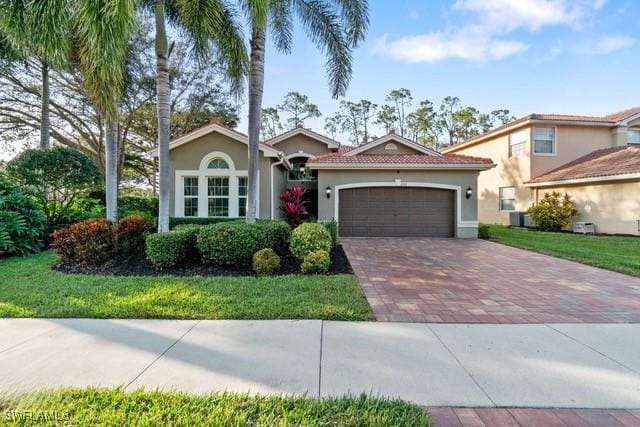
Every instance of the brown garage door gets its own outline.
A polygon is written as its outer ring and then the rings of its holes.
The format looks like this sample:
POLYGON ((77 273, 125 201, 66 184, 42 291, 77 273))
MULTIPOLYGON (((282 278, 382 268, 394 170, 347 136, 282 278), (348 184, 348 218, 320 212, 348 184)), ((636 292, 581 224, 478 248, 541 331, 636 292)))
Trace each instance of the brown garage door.
POLYGON ((449 190, 425 188, 397 187, 368 187, 340 190, 339 201, 339 227, 340 235, 346 237, 367 237, 371 236, 388 237, 418 236, 423 237, 454 237, 454 192, 449 190))

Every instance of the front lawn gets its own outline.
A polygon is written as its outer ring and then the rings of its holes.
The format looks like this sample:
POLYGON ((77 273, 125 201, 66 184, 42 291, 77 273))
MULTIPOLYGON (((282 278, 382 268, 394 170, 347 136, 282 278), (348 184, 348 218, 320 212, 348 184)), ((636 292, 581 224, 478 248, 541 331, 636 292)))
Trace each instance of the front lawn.
POLYGON ((0 424, 9 426, 28 425, 48 426, 69 425, 87 426, 92 425, 113 426, 130 425, 215 426, 404 426, 429 427, 430 423, 427 413, 417 405, 402 401, 363 396, 334 398, 321 400, 304 397, 291 397, 271 396, 261 397, 228 393, 199 396, 179 392, 137 391, 126 393, 119 389, 89 389, 43 392, 0 400, 0 424), (46 416, 59 419, 38 422, 38 417, 43 420, 46 416), (29 416, 34 419, 32 424, 25 418, 29 416))
POLYGON ((497 242, 563 258, 606 269, 637 276, 640 276, 640 238, 635 237, 591 235, 583 235, 568 233, 555 233, 513 229, 498 225, 489 225, 489 232, 490 239, 497 242))
POLYGON ((17 257, 0 260, 0 317, 99 318, 221 319, 303 319, 370 320, 371 312, 354 275, 319 275, 315 276, 293 275, 266 277, 139 277, 135 276, 121 277, 90 275, 75 275, 52 271, 49 267, 59 259, 50 251, 24 258, 17 257))

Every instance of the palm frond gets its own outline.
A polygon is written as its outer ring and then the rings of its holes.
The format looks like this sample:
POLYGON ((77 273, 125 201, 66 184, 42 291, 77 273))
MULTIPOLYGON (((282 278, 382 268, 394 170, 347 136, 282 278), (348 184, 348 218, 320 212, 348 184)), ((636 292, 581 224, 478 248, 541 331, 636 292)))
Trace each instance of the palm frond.
POLYGON ((26 24, 28 29, 30 40, 36 54, 41 60, 54 68, 60 68, 66 66, 70 46, 71 12, 71 5, 70 0, 30 0, 28 4, 29 11, 26 24))
POLYGON ((352 53, 340 17, 336 12, 326 1, 318 0, 293 0, 294 7, 308 35, 320 50, 324 52, 327 57, 326 66, 332 97, 337 98, 345 94, 352 74, 352 53))
POLYGON ((231 7, 220 0, 176 0, 166 4, 174 7, 167 7, 168 16, 191 42, 195 54, 202 59, 208 60, 213 53, 222 64, 230 81, 232 91, 237 95, 243 90, 248 67, 247 51, 242 30, 237 21, 237 12, 231 7))
POLYGON ((88 89, 95 103, 106 115, 108 119, 115 119, 117 115, 117 106, 123 91, 125 76, 125 65, 127 61, 129 46, 129 40, 136 23, 136 16, 137 0, 76 0, 77 5, 74 18, 74 22, 78 36, 79 58, 88 89))
POLYGON ((277 49, 285 53, 291 53, 293 40, 293 25, 291 11, 291 0, 271 0, 270 13, 270 31, 277 49))
POLYGON ((248 17, 250 21, 253 30, 266 28, 270 12, 272 0, 239 0, 240 7, 248 17))
POLYGON ((354 48, 358 46, 360 42, 364 40, 369 26, 369 13, 368 0, 335 0, 338 5, 341 9, 344 24, 350 46, 354 48))

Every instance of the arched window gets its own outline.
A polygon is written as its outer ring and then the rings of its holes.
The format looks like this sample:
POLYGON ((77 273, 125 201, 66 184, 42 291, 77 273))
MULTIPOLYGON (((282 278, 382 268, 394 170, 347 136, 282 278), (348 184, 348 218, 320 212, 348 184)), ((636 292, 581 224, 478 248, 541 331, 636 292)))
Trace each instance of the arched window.
POLYGON ((390 142, 391 143, 387 143, 384 148, 386 150, 398 150, 398 146, 394 143, 390 142))
POLYGON ((210 169, 229 169, 229 165, 228 164, 224 159, 220 158, 213 158, 208 164, 207 168, 210 169))

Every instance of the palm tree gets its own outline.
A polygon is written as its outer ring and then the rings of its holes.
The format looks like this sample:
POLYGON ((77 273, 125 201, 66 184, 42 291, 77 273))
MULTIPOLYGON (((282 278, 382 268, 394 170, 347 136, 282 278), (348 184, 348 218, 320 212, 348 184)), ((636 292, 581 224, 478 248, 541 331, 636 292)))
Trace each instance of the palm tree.
POLYGON ((40 148, 46 149, 50 148, 49 91, 49 68, 65 68, 70 46, 70 27, 71 10, 69 0, 11 0, 3 2, 0 6, 0 32, 4 46, 11 50, 13 59, 37 58, 41 65, 42 84, 41 107, 40 148))
POLYGON ((258 198, 257 184, 261 114, 264 83, 264 67, 267 29, 270 29, 277 49, 285 53, 291 53, 293 38, 293 14, 297 15, 306 33, 316 45, 327 57, 326 67, 331 92, 334 99, 345 94, 352 72, 352 51, 364 38, 368 25, 368 0, 239 0, 251 24, 249 87, 249 114, 248 121, 249 145, 248 204, 246 222, 255 223, 258 198))
POLYGON ((136 24, 137 0, 76 0, 73 18, 73 22, 77 43, 77 56, 85 79, 85 83, 92 100, 104 116, 106 121, 105 142, 105 168, 107 219, 117 220, 118 172, 118 109, 125 83, 125 67, 129 51, 129 41, 136 24))
POLYGON ((244 79, 248 67, 245 47, 240 29, 235 20, 235 13, 223 0, 200 0, 196 1, 174 0, 146 0, 144 5, 147 10, 152 10, 155 16, 156 36, 157 75, 156 80, 158 132, 159 184, 159 209, 158 232, 169 231, 169 167, 170 107, 169 45, 166 27, 167 20, 187 38, 192 45, 194 53, 201 59, 206 61, 211 55, 214 48, 225 68, 235 94, 240 93, 244 84, 244 79))

